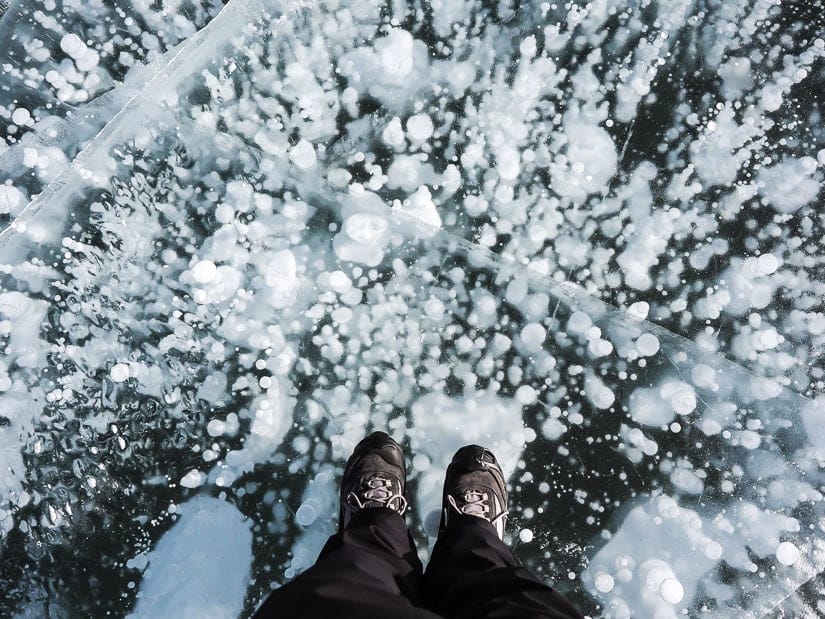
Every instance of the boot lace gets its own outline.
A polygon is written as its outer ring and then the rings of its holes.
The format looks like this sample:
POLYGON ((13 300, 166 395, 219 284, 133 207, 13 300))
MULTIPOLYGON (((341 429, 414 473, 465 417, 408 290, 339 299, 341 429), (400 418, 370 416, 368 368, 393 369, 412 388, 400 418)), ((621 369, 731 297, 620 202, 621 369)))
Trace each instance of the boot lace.
POLYGON ((407 508, 407 501, 403 495, 394 491, 392 482, 388 478, 378 475, 374 475, 361 482, 361 492, 350 491, 347 496, 347 501, 350 506, 359 509, 366 507, 383 507, 391 509, 402 516, 407 508))
POLYGON ((491 524, 495 524, 509 513, 506 509, 491 518, 490 514, 491 510, 489 503, 489 497, 488 493, 471 489, 466 491, 463 496, 463 503, 460 507, 457 500, 451 495, 447 496, 448 501, 453 508, 460 514, 464 514, 482 518, 489 521, 491 524))

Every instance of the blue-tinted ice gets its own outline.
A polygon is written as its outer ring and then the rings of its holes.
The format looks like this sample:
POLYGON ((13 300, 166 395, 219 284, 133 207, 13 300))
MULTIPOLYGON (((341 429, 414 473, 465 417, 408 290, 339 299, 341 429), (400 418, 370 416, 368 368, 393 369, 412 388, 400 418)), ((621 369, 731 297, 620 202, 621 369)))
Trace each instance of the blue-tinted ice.
MULTIPOLYGON (((217 7, 202 10, 179 46, 150 55, 154 70, 133 73, 64 144, 30 121, 43 107, 13 103, 4 116, 31 134, 0 154, 9 182, 0 189, 8 225, 1 233, 0 504, 4 611, 168 615, 187 595, 192 614, 249 612, 270 589, 309 566, 336 524, 336 474, 355 443, 371 428, 386 429, 409 448, 413 531, 426 558, 443 469, 457 446, 475 441, 492 447, 512 477, 511 540, 520 558, 592 614, 610 616, 758 616, 803 602, 785 601, 825 568, 824 491, 825 435, 821 358, 821 215, 818 210, 825 137, 812 126, 819 113, 801 87, 822 81, 823 38, 774 38, 764 22, 792 31, 798 17, 759 3, 732 3, 700 14, 690 2, 513 7, 447 2, 432 16, 398 2, 388 9, 369 2, 283 3, 276 9, 253 0, 233 0, 197 34, 217 7), (716 82, 703 88, 661 79, 658 72, 677 71, 689 44, 713 67, 716 82), (170 570, 183 556, 212 568, 194 576, 170 570), (637 124, 652 131, 665 109, 662 134, 633 138, 637 124)), ((95 72, 91 42, 66 33, 58 40, 75 71, 95 72)))

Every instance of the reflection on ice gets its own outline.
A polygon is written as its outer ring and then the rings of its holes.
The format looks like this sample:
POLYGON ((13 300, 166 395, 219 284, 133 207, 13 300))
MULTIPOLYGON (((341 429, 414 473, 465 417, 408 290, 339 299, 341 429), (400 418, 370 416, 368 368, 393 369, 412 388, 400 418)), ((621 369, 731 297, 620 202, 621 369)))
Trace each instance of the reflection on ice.
MULTIPOLYGON (((213 22, 175 51, 71 165, 23 210, 38 187, 15 181, 2 187, 2 212, 15 220, 0 235, 0 327, 6 354, 0 362, 0 539, 4 563, 18 565, 2 582, 10 611, 48 604, 75 612, 101 612, 134 604, 135 615, 157 614, 175 550, 206 513, 222 513, 209 537, 235 543, 240 564, 253 552, 247 581, 225 585, 227 613, 251 608, 269 589, 309 566, 334 525, 337 469, 368 428, 385 428, 410 449, 412 524, 424 550, 431 533, 443 467, 458 445, 475 441, 491 446, 512 477, 511 539, 522 559, 593 614, 616 616, 758 616, 771 610, 825 567, 822 500, 825 410, 815 396, 822 391, 815 344, 822 332, 807 238, 822 228, 813 207, 822 173, 811 144, 786 139, 787 152, 765 151, 780 119, 794 136, 782 105, 822 62, 822 39, 775 43, 750 17, 730 30, 740 5, 704 17, 720 31, 703 28, 690 2, 662 2, 613 10, 602 3, 519 11, 461 2, 428 17, 398 4, 385 15, 372 3, 284 4, 287 19, 253 0, 233 0, 213 22), (699 45, 720 82, 706 93, 656 81, 665 68, 676 72, 683 45, 699 45), (753 75, 754 58, 727 52, 747 45, 773 69, 753 75), (650 110, 668 114, 664 133, 644 117, 650 110), (782 63, 761 48, 787 49, 782 63)), ((66 37, 64 53, 91 67, 90 41, 66 37)))

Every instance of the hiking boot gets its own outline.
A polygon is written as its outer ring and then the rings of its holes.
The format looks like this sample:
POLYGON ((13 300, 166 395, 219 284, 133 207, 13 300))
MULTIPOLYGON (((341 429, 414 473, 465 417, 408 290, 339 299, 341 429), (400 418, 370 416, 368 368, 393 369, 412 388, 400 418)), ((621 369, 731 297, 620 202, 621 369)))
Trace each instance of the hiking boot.
POLYGON ((508 504, 506 481, 501 468, 491 451, 477 445, 467 445, 457 451, 447 469, 444 486, 442 508, 442 515, 439 532, 443 531, 458 514, 468 515, 480 518, 492 524, 499 538, 503 540, 508 504))
POLYGON ((401 446, 384 432, 377 431, 362 439, 355 448, 346 465, 341 486, 339 532, 345 529, 356 512, 366 508, 386 508, 402 516, 407 509, 407 502, 404 496, 406 481, 406 473, 404 457, 401 446))

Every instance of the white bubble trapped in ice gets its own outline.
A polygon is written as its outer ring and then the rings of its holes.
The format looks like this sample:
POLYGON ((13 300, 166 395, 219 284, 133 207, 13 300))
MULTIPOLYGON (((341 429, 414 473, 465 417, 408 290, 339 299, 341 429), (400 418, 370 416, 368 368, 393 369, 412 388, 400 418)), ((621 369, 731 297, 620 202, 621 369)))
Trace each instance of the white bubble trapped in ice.
POLYGON ((528 323, 522 330, 520 335, 523 348, 527 351, 534 353, 541 350, 546 336, 546 331, 542 325, 537 323, 528 323))
POLYGON ((306 140, 302 139, 290 150, 290 160, 299 168, 303 170, 307 170, 313 167, 317 164, 317 158, 315 150, 312 144, 306 140))
POLYGON ((117 383, 123 382, 129 378, 130 373, 128 365, 123 363, 116 363, 110 370, 110 376, 113 381, 117 383))
POLYGON ((796 563, 800 556, 800 552, 796 545, 790 542, 781 542, 778 546, 775 553, 777 559, 781 564, 790 566, 796 563))
POLYGON ((296 523, 301 526, 305 527, 311 525, 318 517, 320 507, 318 501, 310 498, 303 502, 299 507, 295 514, 296 523))
POLYGON ((434 129, 432 119, 426 114, 422 113, 414 115, 408 119, 406 123, 407 135, 413 143, 418 143, 426 141, 432 136, 434 129))
POLYGON ((660 345, 658 338, 654 335, 649 333, 644 333, 636 340, 636 348, 640 355, 645 357, 654 355, 659 351, 660 345))
POLYGON ((215 263, 210 260, 200 260, 192 269, 192 278, 199 284, 205 284, 211 282, 215 277, 217 270, 215 263))
POLYGON ((180 485, 186 488, 195 488, 200 486, 206 481, 206 475, 197 469, 193 469, 183 476, 180 481, 180 485))
POLYGON ((684 588, 681 582, 675 578, 667 578, 662 581, 659 589, 659 593, 663 600, 671 604, 677 604, 682 601, 684 594, 684 588))
POLYGON ((382 140, 388 145, 397 150, 402 149, 406 143, 403 129, 399 117, 395 115, 389 122, 382 132, 382 140))
POLYGON ((0 214, 8 214, 13 218, 26 206, 27 200, 26 194, 15 186, 3 184, 0 187, 0 214))
POLYGON ((640 320, 644 320, 647 318, 649 311, 649 304, 644 301, 639 301, 634 303, 628 307, 627 312, 630 317, 634 319, 640 320))
POLYGON ((375 41, 375 47, 379 54, 381 65, 386 73, 397 78, 403 77, 411 73, 414 65, 413 52, 414 39, 410 33, 399 28, 393 28, 387 37, 375 41))
POLYGON ((594 582, 596 590, 602 593, 607 593, 611 591, 614 587, 614 578, 610 574, 602 573, 597 575, 594 582))

